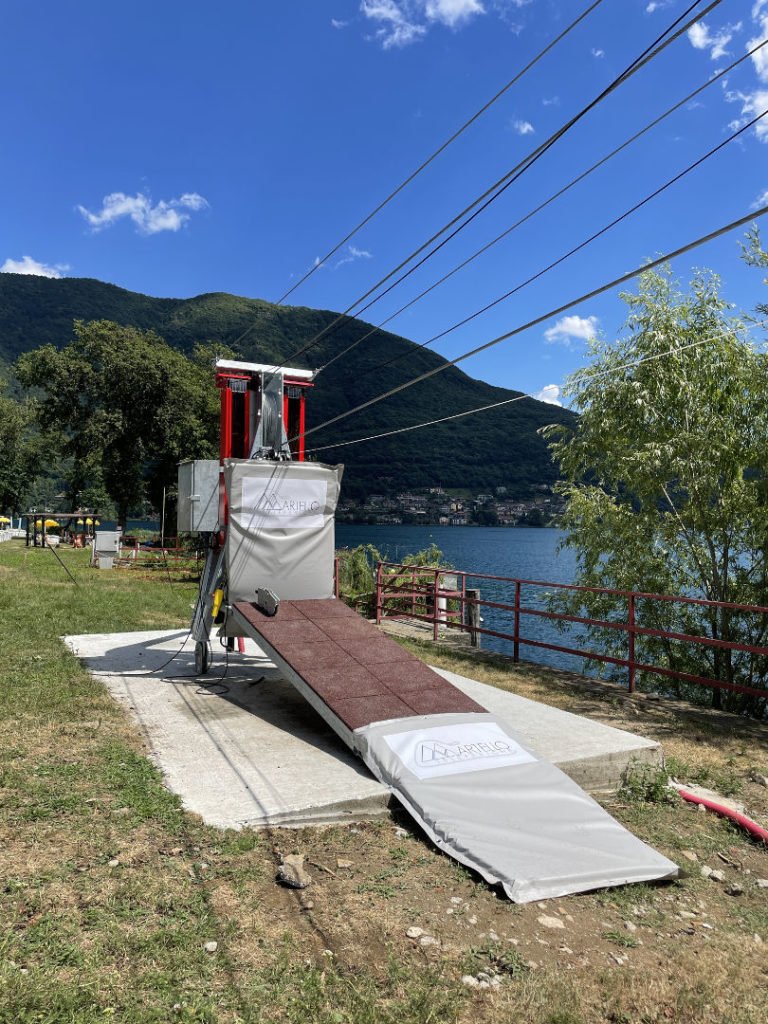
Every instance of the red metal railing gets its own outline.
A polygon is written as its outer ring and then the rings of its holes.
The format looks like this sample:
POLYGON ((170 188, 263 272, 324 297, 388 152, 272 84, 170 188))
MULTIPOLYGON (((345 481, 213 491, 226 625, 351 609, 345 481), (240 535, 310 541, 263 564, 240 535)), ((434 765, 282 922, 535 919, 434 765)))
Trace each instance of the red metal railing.
POLYGON ((123 544, 116 556, 116 560, 120 565, 130 567, 167 567, 177 569, 181 566, 193 564, 197 566, 204 557, 204 553, 200 551, 192 551, 175 543, 170 546, 164 545, 160 547, 144 546, 137 541, 129 545, 123 544))
POLYGON ((627 668, 629 692, 635 692, 637 672, 646 672, 681 681, 768 699, 768 690, 679 671, 662 665, 648 664, 636 658, 636 638, 645 636, 760 656, 768 658, 768 647, 639 625, 637 621, 638 602, 665 602, 730 610, 764 616, 768 614, 768 608, 695 598, 547 582, 383 562, 377 568, 376 622, 386 618, 406 618, 431 623, 435 640, 441 629, 458 628, 467 632, 501 639, 512 643, 514 661, 519 661, 520 644, 627 668), (627 657, 622 657, 521 636, 521 616, 536 617, 553 622, 568 623, 624 632, 627 637, 627 657), (524 605, 522 599, 522 587, 554 589, 603 595, 626 600, 626 620, 616 621, 563 613, 524 605), (511 585, 514 589, 513 604, 467 596, 467 579, 511 585), (512 614, 513 633, 481 627, 479 612, 482 607, 512 614), (442 586, 442 580, 447 576, 458 582, 448 590, 442 586), (449 611, 440 603, 442 599, 458 606, 458 610, 449 611))
POLYGON ((440 628, 455 620, 455 625, 463 626, 466 597, 466 574, 433 567, 413 566, 390 563, 379 563, 377 568, 376 617, 378 623, 385 616, 384 607, 386 601, 396 601, 399 606, 392 617, 407 617, 431 622, 433 626, 433 638, 437 640, 440 628), (459 610, 449 608, 449 603, 459 603, 459 610), (424 614, 416 610, 424 606, 424 614), (449 578, 453 585, 445 585, 449 578), (460 578, 461 586, 457 586, 460 578))

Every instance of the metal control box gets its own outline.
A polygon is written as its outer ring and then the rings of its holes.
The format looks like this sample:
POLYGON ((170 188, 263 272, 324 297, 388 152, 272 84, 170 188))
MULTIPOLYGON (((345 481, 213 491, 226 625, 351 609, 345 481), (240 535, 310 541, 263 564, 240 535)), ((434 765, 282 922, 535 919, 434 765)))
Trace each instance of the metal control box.
POLYGON ((220 469, 218 460, 196 460, 178 464, 178 500, 177 523, 178 533, 190 533, 213 532, 217 529, 219 513, 219 473, 220 469))

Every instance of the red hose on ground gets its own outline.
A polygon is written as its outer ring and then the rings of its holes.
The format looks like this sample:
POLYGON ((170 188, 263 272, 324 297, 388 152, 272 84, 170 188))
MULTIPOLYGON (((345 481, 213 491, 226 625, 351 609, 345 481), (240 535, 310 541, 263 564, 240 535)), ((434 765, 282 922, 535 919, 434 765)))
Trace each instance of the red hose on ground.
POLYGON ((699 804, 711 811, 726 817, 738 824, 753 836, 768 843, 768 830, 744 815, 728 807, 705 798, 697 796, 687 791, 682 787, 676 786, 676 790, 683 799, 692 803, 699 804))

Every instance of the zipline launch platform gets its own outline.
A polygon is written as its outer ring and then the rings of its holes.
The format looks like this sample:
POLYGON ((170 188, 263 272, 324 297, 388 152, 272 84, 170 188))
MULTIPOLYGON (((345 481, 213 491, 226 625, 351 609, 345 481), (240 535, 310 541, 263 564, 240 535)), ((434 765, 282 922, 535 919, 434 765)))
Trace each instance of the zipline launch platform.
POLYGON ((335 595, 334 520, 344 468, 303 461, 304 395, 313 375, 307 371, 238 362, 217 362, 217 383, 221 391, 221 446, 218 473, 218 502, 209 495, 183 493, 182 480, 204 479, 205 471, 180 474, 180 508, 217 510, 196 529, 209 537, 209 551, 192 620, 197 670, 203 676, 210 665, 210 636, 214 632, 230 650, 248 637, 270 656, 285 678, 403 805, 437 846, 521 903, 604 886, 676 876, 677 866, 630 834, 558 768, 539 756, 504 718, 493 714, 358 616, 335 595))

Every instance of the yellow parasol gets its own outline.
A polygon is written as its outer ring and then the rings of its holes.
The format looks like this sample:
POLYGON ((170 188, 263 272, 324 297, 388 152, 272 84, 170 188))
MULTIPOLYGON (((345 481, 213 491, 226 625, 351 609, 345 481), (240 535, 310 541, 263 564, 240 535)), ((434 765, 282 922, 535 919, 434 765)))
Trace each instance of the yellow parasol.
POLYGON ((0 523, 10 523, 11 521, 9 517, 1 516, 0 517, 0 523))

